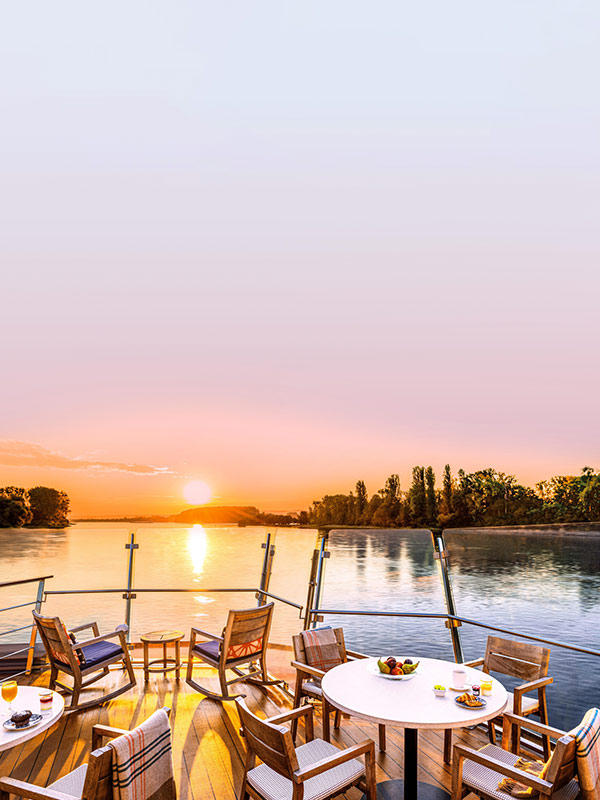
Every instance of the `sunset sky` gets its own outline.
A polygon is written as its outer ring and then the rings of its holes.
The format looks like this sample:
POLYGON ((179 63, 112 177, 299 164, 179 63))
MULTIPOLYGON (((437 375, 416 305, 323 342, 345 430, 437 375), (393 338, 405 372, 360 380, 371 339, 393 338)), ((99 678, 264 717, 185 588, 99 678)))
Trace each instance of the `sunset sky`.
POLYGON ((594 0, 553 3, 543 0, 400 2, 199 2, 137 0, 89 3, 36 0, 8 5, 0 35, 1 164, 0 325, 3 337, 0 407, 0 485, 51 485, 69 492, 75 516, 170 513, 186 506, 182 487, 192 479, 207 482, 217 503, 253 503, 266 510, 301 509, 326 492, 348 491, 360 477, 372 493, 395 471, 407 489, 413 464, 473 469, 493 465, 527 483, 600 465, 599 401, 600 193, 600 5, 594 0))

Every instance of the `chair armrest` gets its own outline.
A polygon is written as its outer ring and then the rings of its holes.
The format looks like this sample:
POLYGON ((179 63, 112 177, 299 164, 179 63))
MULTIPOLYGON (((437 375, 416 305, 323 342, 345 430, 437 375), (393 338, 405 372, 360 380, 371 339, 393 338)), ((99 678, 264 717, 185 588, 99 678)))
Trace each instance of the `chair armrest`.
POLYGON ((90 628, 93 630, 94 636, 99 636, 99 632, 98 623, 94 621, 89 623, 83 624, 79 626, 70 628, 70 632, 74 633, 82 631, 90 628))
POLYGON ((223 636, 218 636, 212 633, 198 628, 192 627, 191 631, 195 634, 207 637, 214 640, 222 642, 223 640, 223 636))
POLYGON ((91 639, 75 643, 70 643, 71 649, 75 650, 98 642, 105 641, 109 639, 118 638, 122 640, 122 643, 125 639, 123 630, 119 631, 115 631, 105 634, 97 636, 91 639))
POLYGON ((371 657, 366 654, 360 653, 356 651, 346 650, 346 654, 349 658, 354 660, 359 659, 363 659, 371 657))
POLYGON ((542 678, 522 684, 514 688, 513 693, 516 696, 521 696, 526 693, 532 691, 542 688, 553 683, 553 678, 548 676, 543 678, 542 678))
POLYGON ((50 788, 46 788, 11 778, 2 778, 0 781, 0 791, 12 794, 32 800, 74 800, 73 796, 50 788))
POLYGON ((453 764, 456 759, 459 763, 458 768, 460 772, 461 767, 460 762, 467 759, 490 769, 507 777, 509 777, 534 789, 543 794, 550 795, 554 785, 550 783, 518 768, 510 766, 490 756, 463 745, 455 745, 453 749, 453 764))
POLYGON ((267 722, 278 725, 280 723, 297 719, 302 716, 306 717, 305 722, 305 726, 306 742, 314 740, 314 708, 310 705, 305 705, 300 707, 266 719, 267 722))
POLYGON ((97 724, 92 727, 92 751, 97 749, 102 743, 105 738, 115 738, 130 732, 129 730, 98 724, 97 724))
POLYGON ((325 676, 325 672, 316 668, 310 666, 302 662, 292 661, 291 666, 295 667, 297 671, 313 677, 322 678, 325 676))
POLYGON ((468 667, 475 667, 483 665, 484 661, 484 657, 472 661, 463 663, 463 666, 468 667))
POLYGON ((529 717, 525 718, 509 712, 502 713, 503 721, 503 744, 505 736, 509 736, 510 728, 516 725, 518 729, 523 728, 543 734, 558 739, 566 735, 565 731, 551 727, 533 720, 529 717))
POLYGON ((297 770, 293 775, 295 783, 301 783, 334 767, 363 755, 374 760, 375 755, 374 744, 373 740, 364 740, 364 741, 339 752, 339 753, 328 757, 310 765, 304 769, 297 770))

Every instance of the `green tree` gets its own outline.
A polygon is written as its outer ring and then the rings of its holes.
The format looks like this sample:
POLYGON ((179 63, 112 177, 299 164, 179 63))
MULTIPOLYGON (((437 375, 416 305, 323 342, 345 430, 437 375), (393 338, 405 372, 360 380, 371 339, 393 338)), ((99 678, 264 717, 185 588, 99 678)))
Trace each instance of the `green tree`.
POLYGON ((425 481, 425 472, 424 467, 416 466, 413 470, 412 484, 408 494, 410 510, 410 517, 412 525, 416 527, 423 527, 426 523, 426 504, 425 481))
POLYGON ((425 471, 425 506, 426 520, 428 525, 434 525, 437 520, 437 500, 435 488, 435 475, 431 466, 429 466, 425 471))
POLYGON ((442 513, 448 515, 452 514, 453 508, 453 483, 450 465, 446 464, 444 468, 442 500, 442 513))
POLYGON ((355 524, 361 524, 368 505, 368 496, 366 486, 364 480, 358 480, 356 484, 355 513, 355 524))
POLYGON ((69 525, 68 515, 70 510, 69 498, 66 493, 52 488, 39 486, 29 490, 29 496, 32 513, 32 517, 30 524, 35 527, 63 528, 69 525))
POLYGON ((18 528, 30 522, 32 515, 28 493, 24 488, 18 487, 11 486, 0 488, 0 527, 5 527, 18 528))

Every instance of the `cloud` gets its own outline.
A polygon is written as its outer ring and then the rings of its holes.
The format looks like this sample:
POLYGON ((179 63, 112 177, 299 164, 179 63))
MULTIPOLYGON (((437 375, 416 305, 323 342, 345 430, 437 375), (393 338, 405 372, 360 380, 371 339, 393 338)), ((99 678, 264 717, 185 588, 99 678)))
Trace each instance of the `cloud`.
POLYGON ((121 472, 139 475, 153 475, 172 474, 173 470, 166 467, 159 467, 147 465, 105 461, 80 456, 70 457, 35 444, 12 440, 1 440, 0 445, 0 464, 5 466, 62 469, 83 471, 91 470, 111 472, 121 472))

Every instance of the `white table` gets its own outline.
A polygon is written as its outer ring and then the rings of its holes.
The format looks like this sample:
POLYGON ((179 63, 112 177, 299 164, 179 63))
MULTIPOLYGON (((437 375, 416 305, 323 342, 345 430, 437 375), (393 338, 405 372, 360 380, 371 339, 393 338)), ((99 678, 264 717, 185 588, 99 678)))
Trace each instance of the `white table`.
MULTIPOLYGON (((44 714, 42 720, 33 727, 21 730, 7 731, 3 726, 4 721, 9 718, 8 703, 0 699, 0 752, 11 748, 39 735, 57 722, 64 713, 64 699, 60 694, 53 692, 53 703, 51 712, 44 714)), ((12 703, 13 712, 19 710, 30 710, 34 713, 39 713, 40 709, 39 702, 39 692, 44 688, 37 686, 20 686, 17 697, 12 703)))
MULTIPOLYGON (((378 785, 378 800, 390 800, 403 797, 407 800, 438 800, 449 797, 447 793, 431 785, 417 782, 418 746, 418 729, 446 729, 467 727, 492 719, 503 711, 507 703, 507 692, 499 681, 492 679, 492 695, 484 697, 487 706, 477 709, 461 707, 453 701, 461 693, 448 691, 444 697, 437 697, 432 690, 435 684, 442 684, 448 689, 452 684, 452 673, 457 665, 452 662, 426 658, 419 659, 411 654, 414 661, 421 661, 416 674, 409 680, 392 681, 370 671, 378 659, 360 659, 342 664, 327 672, 322 681, 322 691, 327 702, 343 712, 379 724, 405 728, 404 759, 404 781, 387 781, 378 785)), ((482 672, 464 666, 467 683, 481 683, 482 672)))

